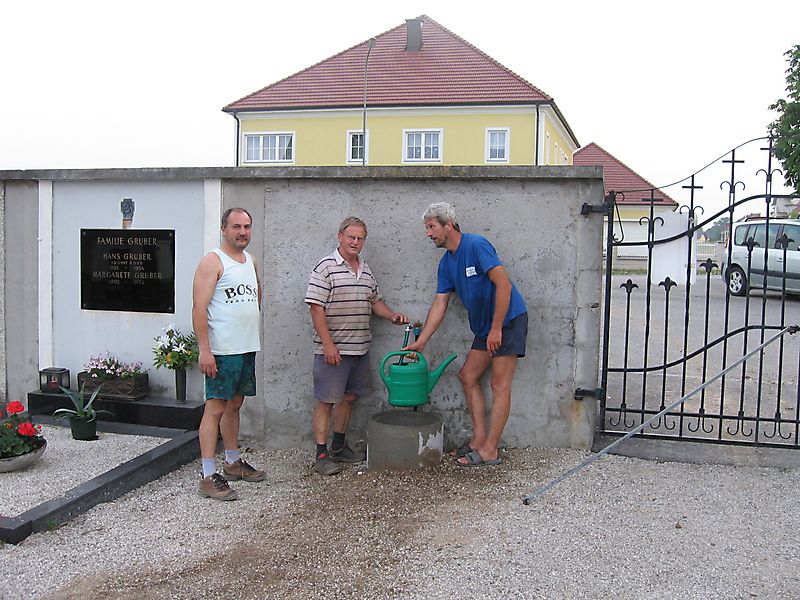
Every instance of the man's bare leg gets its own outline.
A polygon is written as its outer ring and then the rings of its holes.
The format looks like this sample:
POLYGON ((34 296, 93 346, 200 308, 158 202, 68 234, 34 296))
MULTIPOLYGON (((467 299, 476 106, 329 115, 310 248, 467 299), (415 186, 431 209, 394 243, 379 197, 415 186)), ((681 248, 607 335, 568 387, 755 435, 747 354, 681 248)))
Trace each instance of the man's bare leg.
POLYGON ((317 400, 312 415, 312 426, 315 443, 319 445, 327 445, 328 432, 333 405, 329 403, 325 403, 317 400))
MULTIPOLYGON (((509 418, 511 403, 511 393, 513 378, 519 358, 515 356, 498 356, 491 359, 492 371, 491 380, 492 396, 492 406, 487 435, 483 442, 472 446, 480 454, 484 461, 494 460, 498 458, 498 449, 503 430, 509 418)), ((461 460, 462 464, 469 461, 461 460)))
POLYGON ((244 396, 234 396, 234 398, 226 402, 224 411, 219 422, 219 427, 225 450, 238 450, 239 444, 240 410, 244 400, 244 396))
POLYGON ((351 417, 354 403, 357 397, 353 394, 345 393, 341 402, 335 405, 333 409, 333 430, 336 432, 346 433, 351 417))
POLYGON ((209 399, 205 401, 204 410, 198 432, 201 451, 201 458, 208 459, 214 459, 216 454, 216 448, 220 433, 220 422, 225 410, 227 402, 222 399, 209 399))
POLYGON ((486 403, 480 385, 480 378, 492 362, 487 351, 471 349, 459 373, 459 378, 461 382, 472 424, 473 431, 469 444, 474 449, 484 445, 486 441, 487 432, 486 425, 486 403))

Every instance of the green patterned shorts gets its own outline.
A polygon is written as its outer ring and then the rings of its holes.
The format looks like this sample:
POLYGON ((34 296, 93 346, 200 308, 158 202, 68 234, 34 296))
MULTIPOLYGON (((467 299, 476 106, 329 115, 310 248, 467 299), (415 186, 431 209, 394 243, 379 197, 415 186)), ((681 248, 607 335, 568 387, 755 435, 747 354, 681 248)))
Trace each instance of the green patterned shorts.
POLYGON ((231 400, 236 396, 254 396, 256 392, 255 367, 255 352, 230 355, 215 355, 217 370, 217 375, 213 378, 205 376, 205 399, 215 399, 231 400))

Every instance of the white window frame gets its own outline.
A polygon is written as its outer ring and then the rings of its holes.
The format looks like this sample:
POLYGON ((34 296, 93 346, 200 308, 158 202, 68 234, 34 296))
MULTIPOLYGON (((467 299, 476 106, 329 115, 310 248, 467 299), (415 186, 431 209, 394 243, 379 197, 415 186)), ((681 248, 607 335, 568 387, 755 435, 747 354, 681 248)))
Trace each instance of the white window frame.
POLYGON ((352 129, 347 130, 346 145, 346 163, 353 165, 360 165, 364 163, 369 164, 369 149, 370 131, 368 128, 365 132, 365 146, 364 151, 366 160, 362 162, 362 159, 352 159, 352 137, 356 134, 361 134, 365 131, 361 129, 352 129))
POLYGON ((510 127, 487 127, 485 131, 485 163, 510 163, 510 127), (504 158, 491 158, 491 137, 492 133, 500 133, 501 131, 505 136, 505 141, 503 150, 504 154, 504 158))
POLYGON ((442 128, 421 128, 419 129, 403 129, 402 136, 402 163, 407 164, 441 164, 443 160, 444 136, 442 128), (422 134, 421 158, 407 158, 408 144, 408 139, 410 134, 422 134), (425 134, 438 134, 438 158, 424 158, 425 138, 425 134))
POLYGON ((268 131, 264 132, 243 132, 242 145, 243 164, 294 164, 297 150, 296 145, 296 136, 294 131, 268 131), (263 158, 263 154, 264 144, 262 139, 259 152, 260 156, 256 159, 248 159, 248 140, 253 138, 265 138, 270 137, 275 138, 275 145, 276 159, 267 159, 263 158), (280 150, 280 136, 290 136, 291 140, 291 159, 286 159, 277 158, 280 150))

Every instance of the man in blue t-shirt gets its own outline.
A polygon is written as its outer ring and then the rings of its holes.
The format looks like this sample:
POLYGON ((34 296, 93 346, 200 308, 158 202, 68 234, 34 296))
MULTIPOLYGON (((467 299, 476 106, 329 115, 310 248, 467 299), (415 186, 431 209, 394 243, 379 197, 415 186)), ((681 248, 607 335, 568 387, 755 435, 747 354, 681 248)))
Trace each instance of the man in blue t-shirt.
POLYGON ((498 451, 501 436, 510 412, 512 382, 518 359, 525 355, 525 340, 527 333, 527 308, 520 294, 509 278, 493 246, 482 236, 461 232, 453 208, 446 202, 431 204, 422 216, 427 235, 437 246, 446 250, 439 263, 437 293, 418 340, 403 349, 421 352, 445 317, 451 293, 455 292, 467 310, 470 327, 475 337, 459 376, 462 384, 473 427, 472 438, 453 452, 460 466, 479 466, 501 463, 498 451), (491 385, 493 400, 491 413, 487 424, 486 404, 480 385, 480 377, 492 365, 491 385))

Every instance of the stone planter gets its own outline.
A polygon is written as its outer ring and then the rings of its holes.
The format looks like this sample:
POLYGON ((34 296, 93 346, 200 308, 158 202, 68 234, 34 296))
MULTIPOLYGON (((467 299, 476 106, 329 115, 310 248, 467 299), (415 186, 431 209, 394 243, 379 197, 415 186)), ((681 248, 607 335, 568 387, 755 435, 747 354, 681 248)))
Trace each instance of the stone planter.
POLYGON ((101 398, 129 400, 136 401, 146 396, 148 392, 148 377, 147 373, 141 373, 128 378, 102 379, 92 378, 88 372, 81 372, 77 374, 78 389, 84 389, 86 393, 92 393, 102 385, 101 391, 97 396, 101 398))
POLYGON ((0 458, 0 473, 21 470, 26 468, 37 462, 46 450, 47 444, 46 440, 42 439, 42 443, 39 448, 31 452, 18 456, 6 458, 0 458))

